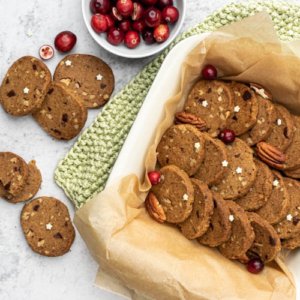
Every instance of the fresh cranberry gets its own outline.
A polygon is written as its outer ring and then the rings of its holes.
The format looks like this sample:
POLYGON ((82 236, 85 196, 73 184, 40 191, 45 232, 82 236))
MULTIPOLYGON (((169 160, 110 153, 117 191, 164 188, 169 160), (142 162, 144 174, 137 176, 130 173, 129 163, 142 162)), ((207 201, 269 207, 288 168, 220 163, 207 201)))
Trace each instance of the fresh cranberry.
POLYGON ((110 13, 109 12, 111 8, 110 0, 91 0, 90 3, 90 8, 93 14, 99 13, 104 14, 110 13))
POLYGON ((167 6, 172 6, 173 4, 173 0, 158 0, 157 5, 160 9, 162 9, 167 6))
POLYGON ((227 129, 225 129, 221 131, 218 136, 220 140, 222 140, 225 144, 229 144, 233 142, 234 142, 235 138, 235 134, 233 130, 227 129))
POLYGON ((125 37, 124 41, 126 46, 131 49, 136 48, 140 43, 140 36, 138 32, 134 31, 128 31, 125 36, 125 37))
POLYGON ((116 6, 117 9, 122 16, 126 17, 130 16, 133 12, 134 8, 132 0, 118 0, 116 6))
POLYGON ((172 24, 177 22, 177 21, 179 17, 179 12, 177 8, 173 6, 168 6, 164 8, 162 12, 162 20, 164 20, 164 21, 172 24))
POLYGON ((149 28, 148 28, 144 30, 142 34, 143 39, 145 42, 145 43, 149 45, 155 43, 155 40, 153 34, 153 30, 149 28))
POLYGON ((156 185, 160 182, 161 178, 161 175, 159 171, 152 171, 148 172, 148 177, 150 181, 151 185, 156 185))
POLYGON ((257 274, 261 272, 264 268, 264 264, 261 260, 260 258, 252 258, 247 264, 247 269, 250 273, 257 274))
POLYGON ((168 38, 170 34, 170 32, 169 28, 167 24, 162 24, 160 25, 154 29, 154 33, 153 33, 155 41, 159 43, 165 42, 168 38))
POLYGON ((44 60, 46 60, 51 59, 54 55, 54 50, 52 46, 48 45, 44 45, 40 47, 39 52, 40 57, 44 60))
POLYGON ((107 27, 109 28, 114 27, 115 23, 115 21, 112 15, 105 15, 105 16, 107 23, 107 27))
POLYGON ((124 20, 120 22, 118 27, 125 33, 131 29, 131 22, 128 20, 124 20))
POLYGON ((123 31, 122 31, 118 28, 113 27, 108 30, 107 37, 108 42, 112 44, 113 45, 118 45, 122 43, 124 39, 124 35, 123 31))
POLYGON ((67 52, 71 50, 75 46, 77 39, 76 35, 73 33, 69 31, 64 31, 60 33, 55 37, 55 39, 54 43, 56 49, 61 52, 67 52))
POLYGON ((134 6, 132 15, 131 16, 132 20, 134 21, 139 20, 143 17, 144 9, 142 5, 140 3, 136 2, 132 5, 134 6))
POLYGON ((138 32, 142 32, 145 29, 146 25, 144 21, 145 20, 136 20, 138 21, 134 21, 132 25, 133 29, 138 32))
POLYGON ((147 9, 144 16, 145 22, 148 27, 156 27, 160 24, 161 20, 161 12, 156 8, 152 7, 148 9, 147 9))
POLYGON ((91 21, 91 25, 95 32, 97 33, 101 33, 106 32, 108 28, 106 16, 101 14, 95 14, 94 16, 93 14, 91 21))
POLYGON ((202 70, 202 75, 204 79, 209 80, 213 80, 217 78, 217 70, 213 65, 209 64, 207 66, 206 64, 202 70))
POLYGON ((140 1, 145 5, 148 6, 152 6, 156 4, 158 0, 144 0, 140 1))
POLYGON ((112 10, 112 14, 113 18, 117 21, 121 21, 123 18, 119 11, 118 11, 116 7, 113 7, 112 10))

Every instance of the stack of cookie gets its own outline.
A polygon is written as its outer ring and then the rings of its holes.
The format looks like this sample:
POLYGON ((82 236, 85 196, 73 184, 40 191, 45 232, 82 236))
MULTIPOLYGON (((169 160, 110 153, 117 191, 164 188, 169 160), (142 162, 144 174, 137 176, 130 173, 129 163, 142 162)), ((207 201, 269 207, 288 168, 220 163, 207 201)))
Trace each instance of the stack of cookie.
POLYGON ((272 103, 272 94, 259 85, 231 82, 199 80, 192 89, 186 101, 183 111, 176 114, 175 123, 163 135, 157 149, 157 158, 159 165, 160 180, 158 184, 153 185, 146 199, 145 205, 149 213, 156 221, 176 224, 187 239, 197 239, 201 244, 217 248, 226 258, 247 262, 254 257, 258 257, 265 263, 274 259, 282 248, 292 249, 300 247, 300 184, 296 179, 300 177, 300 118, 292 115, 284 106, 272 103), (227 131, 231 132, 231 139, 227 141, 223 134, 227 131))
POLYGON ((84 126, 87 118, 87 108, 97 108, 104 105, 108 100, 114 89, 114 76, 110 67, 100 59, 94 56, 79 54, 73 54, 65 57, 58 65, 55 71, 53 83, 51 74, 46 65, 40 60, 34 57, 28 56, 22 57, 12 64, 4 78, 0 90, 0 101, 5 111, 14 116, 19 116, 32 115, 41 127, 49 134, 56 139, 67 140, 71 139, 78 135, 84 126))

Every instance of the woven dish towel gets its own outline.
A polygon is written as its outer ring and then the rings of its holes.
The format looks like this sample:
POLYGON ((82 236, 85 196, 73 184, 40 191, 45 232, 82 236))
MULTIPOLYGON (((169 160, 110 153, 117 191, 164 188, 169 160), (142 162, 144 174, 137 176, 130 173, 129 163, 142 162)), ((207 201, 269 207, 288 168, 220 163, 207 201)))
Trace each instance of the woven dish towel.
POLYGON ((55 179, 57 183, 64 191, 77 208, 81 207, 89 198, 103 190, 110 173, 124 142, 162 63, 169 52, 177 43, 186 38, 196 34, 212 31, 227 24, 237 21, 254 14, 259 11, 266 10, 272 18, 279 36, 283 40, 300 39, 300 6, 282 1, 260 1, 256 2, 250 1, 249 3, 239 4, 231 4, 210 16, 202 23, 182 34, 175 39, 170 46, 149 64, 107 104, 92 124, 81 136, 67 155, 59 164, 55 172, 55 179))

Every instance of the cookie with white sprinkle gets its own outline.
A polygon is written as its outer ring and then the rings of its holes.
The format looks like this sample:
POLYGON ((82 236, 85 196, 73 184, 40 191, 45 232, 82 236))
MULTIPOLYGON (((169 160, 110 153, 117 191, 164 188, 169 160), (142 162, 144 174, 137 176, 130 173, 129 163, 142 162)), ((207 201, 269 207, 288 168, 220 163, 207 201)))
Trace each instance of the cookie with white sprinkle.
POLYGON ((190 176, 196 173, 204 158, 205 150, 205 142, 203 134, 195 127, 191 125, 185 124, 171 126, 163 135, 160 142, 157 147, 157 158, 160 165, 163 166, 170 164, 176 165, 183 170, 190 176))
POLYGON ((49 88, 43 104, 40 110, 32 115, 40 126, 49 134, 56 139, 69 140, 77 136, 85 124, 87 117, 87 109, 78 98, 77 96, 72 93, 62 84, 53 82, 49 88))
POLYGON ((42 104, 49 85, 51 82, 51 73, 45 64, 40 60, 34 57, 28 56, 24 56, 13 63, 7 72, 2 82, 0 89, 0 101, 5 111, 10 114, 16 116, 22 116, 30 114, 40 108, 42 104))
POLYGON ((232 115, 233 111, 233 100, 232 95, 228 86, 224 82, 218 81, 210 81, 200 80, 195 84, 190 93, 184 107, 184 111, 191 113, 195 115, 205 121, 207 130, 210 135, 214 137, 218 135, 221 130, 225 128, 227 119, 232 115))
POLYGON ((253 185, 256 179, 257 169, 253 157, 253 152, 251 148, 244 142, 240 139, 236 138, 234 142, 230 144, 226 145, 227 156, 228 166, 227 165, 228 170, 225 174, 224 178, 217 184, 212 186, 211 189, 221 194, 222 197, 227 200, 233 200, 241 197, 245 195, 250 189, 253 185))
POLYGON ((76 95, 77 95, 84 105, 88 108, 97 108, 104 105, 109 99, 114 89, 114 76, 111 68, 101 59, 95 56, 83 54, 72 54, 64 57, 64 58, 58 65, 54 74, 54 80, 62 83, 72 91, 76 95))
POLYGON ((39 197, 29 202, 23 207, 20 218, 22 229, 28 244, 34 252, 46 256, 61 256, 69 251, 75 237, 75 231, 71 221, 67 207, 60 201, 51 197, 39 197))
POLYGON ((156 197, 159 203, 164 211, 166 218, 166 222, 173 223, 180 223, 184 221, 188 218, 192 211, 194 199, 194 189, 191 181, 186 173, 175 165, 169 165, 160 169, 161 177, 160 182, 156 185, 152 186, 151 191, 156 197))

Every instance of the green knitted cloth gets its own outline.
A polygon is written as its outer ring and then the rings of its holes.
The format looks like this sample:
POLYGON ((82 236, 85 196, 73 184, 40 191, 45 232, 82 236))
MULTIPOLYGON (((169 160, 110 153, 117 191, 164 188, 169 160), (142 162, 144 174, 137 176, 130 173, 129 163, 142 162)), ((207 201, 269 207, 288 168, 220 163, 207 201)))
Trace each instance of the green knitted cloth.
POLYGON ((58 185, 63 188, 68 197, 72 200, 77 208, 82 206, 90 197, 104 189, 107 179, 133 123, 141 107, 150 87, 166 56, 169 52, 177 43, 186 38, 193 35, 214 30, 222 26, 242 19, 262 10, 267 10, 275 23, 275 28, 282 40, 288 40, 300 38, 300 6, 280 1, 275 2, 267 1, 263 1, 255 2, 251 1, 244 4, 231 4, 210 16, 202 23, 182 34, 163 52, 148 65, 107 104, 90 127, 83 133, 74 146, 63 160, 59 164, 55 172, 55 179, 58 185))

